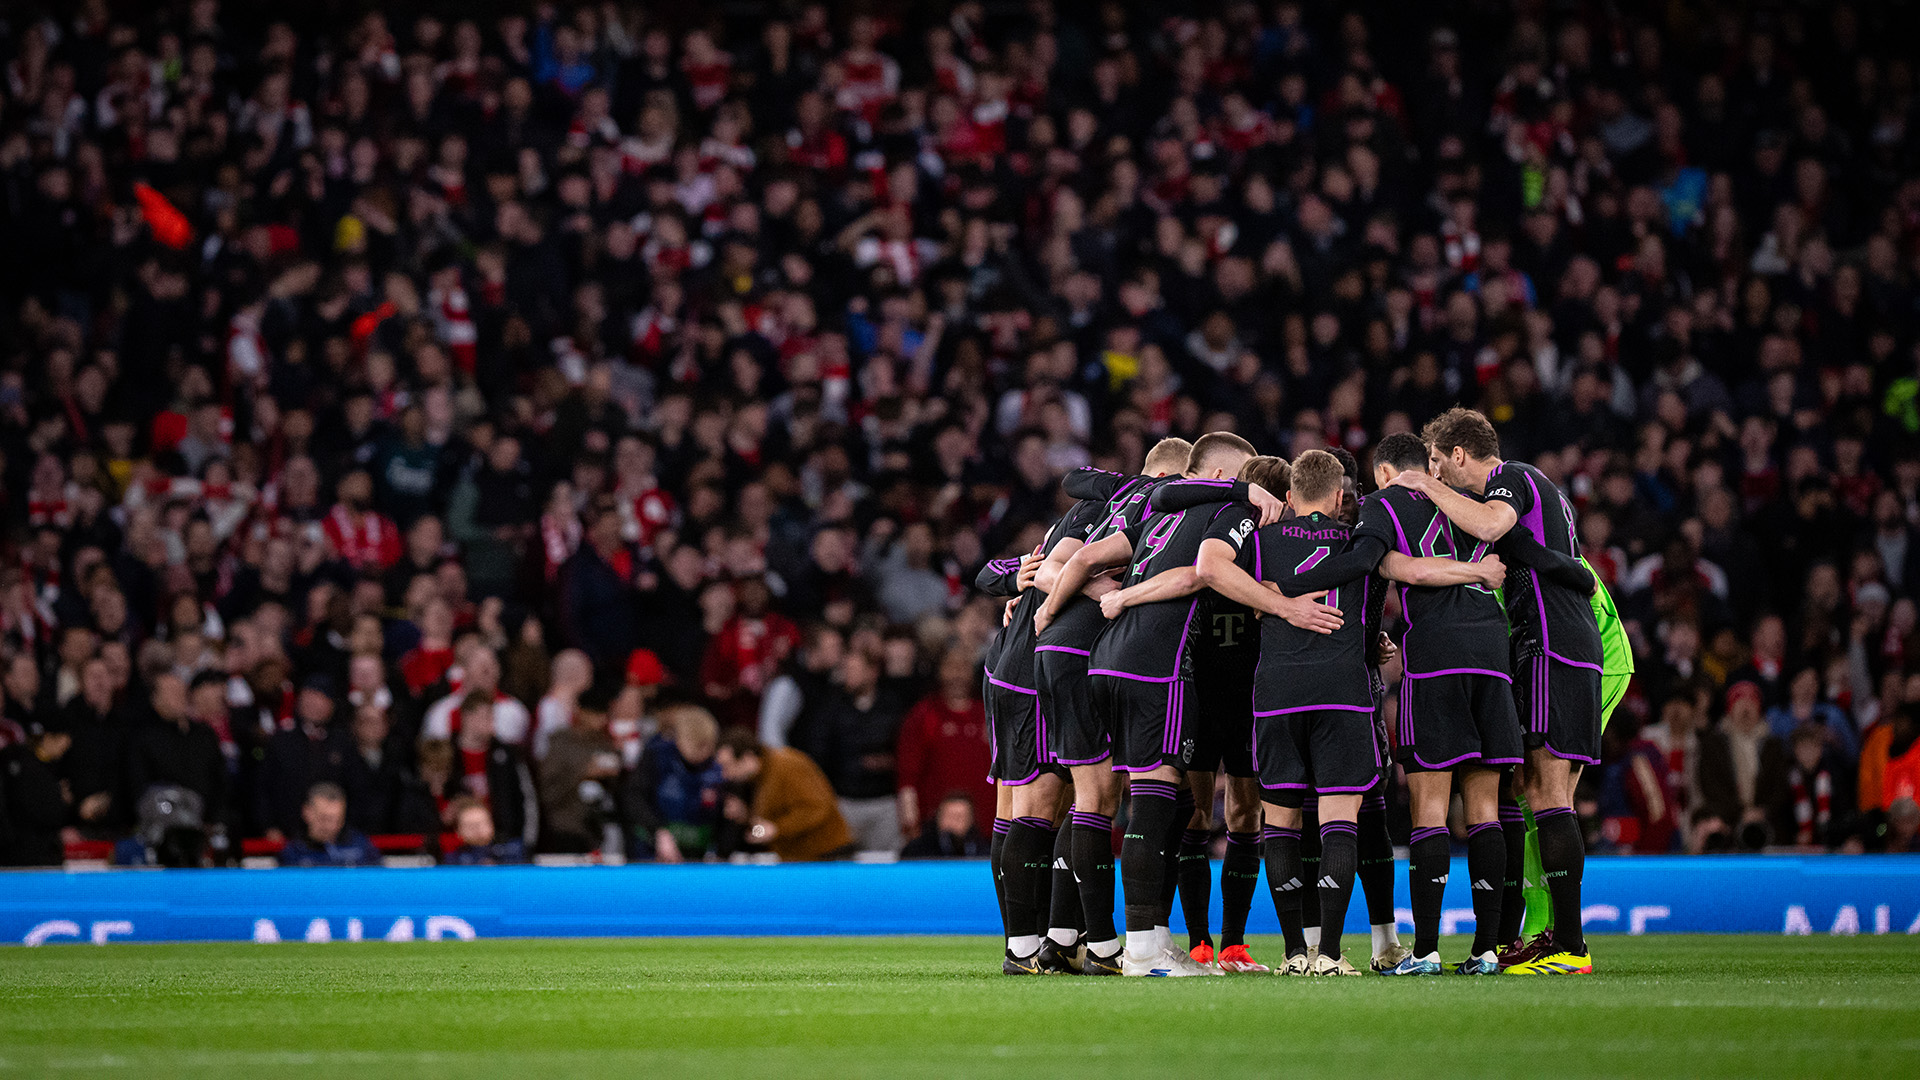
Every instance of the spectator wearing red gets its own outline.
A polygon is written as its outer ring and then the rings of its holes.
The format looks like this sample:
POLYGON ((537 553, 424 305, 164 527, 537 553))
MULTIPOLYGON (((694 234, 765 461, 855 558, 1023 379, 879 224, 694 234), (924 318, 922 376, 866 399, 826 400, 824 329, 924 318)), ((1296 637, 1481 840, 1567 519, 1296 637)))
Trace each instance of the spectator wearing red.
POLYGON ((902 835, 918 836, 931 801, 956 791, 966 793, 973 801, 975 820, 990 820, 994 810, 994 789, 986 780, 991 762, 991 750, 987 741, 985 712, 979 693, 978 671, 972 659, 956 648, 943 655, 937 673, 937 688, 908 711, 901 725, 898 743, 898 807, 902 835))

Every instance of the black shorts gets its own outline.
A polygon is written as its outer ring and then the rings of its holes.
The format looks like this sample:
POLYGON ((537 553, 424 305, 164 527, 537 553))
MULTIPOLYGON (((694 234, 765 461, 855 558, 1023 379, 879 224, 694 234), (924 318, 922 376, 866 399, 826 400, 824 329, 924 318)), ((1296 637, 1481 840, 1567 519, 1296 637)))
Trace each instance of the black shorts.
POLYGON ((1554 756, 1585 764, 1599 764, 1601 752, 1602 711, 1602 671, 1541 656, 1515 661, 1513 694, 1524 728, 1526 748, 1544 747, 1554 756))
POLYGON ((1251 778, 1258 776, 1253 749, 1255 733, 1252 711, 1254 664, 1233 663, 1197 664, 1191 694, 1194 705, 1197 745, 1191 769, 1206 772, 1224 772, 1232 777, 1251 778))
POLYGON ((988 778, 1006 786, 1021 786, 1032 782, 1046 769, 1045 756, 1039 740, 1037 701, 1036 693, 1001 682, 988 675, 983 683, 983 700, 990 733, 992 760, 988 778))
POLYGON ((1312 708, 1255 717, 1259 774, 1265 800, 1297 808, 1307 793, 1323 795, 1364 794, 1381 783, 1382 762, 1372 709, 1312 708))
POLYGON ((1099 764, 1111 755, 1107 726, 1091 706, 1087 654, 1062 647, 1035 649, 1035 668, 1042 749, 1048 761, 1062 767, 1099 764))
POLYGON ((1524 745, 1512 688, 1507 681, 1490 674, 1456 673, 1401 679, 1398 758, 1406 771, 1436 771, 1469 764, 1496 766, 1518 764, 1524 760, 1524 745))
POLYGON ((1180 678, 1158 683, 1109 675, 1093 675, 1089 677, 1093 710, 1106 721, 1112 734, 1113 760, 1116 771, 1147 772, 1164 765, 1186 770, 1192 769, 1199 743, 1187 709, 1191 691, 1187 680, 1180 678))

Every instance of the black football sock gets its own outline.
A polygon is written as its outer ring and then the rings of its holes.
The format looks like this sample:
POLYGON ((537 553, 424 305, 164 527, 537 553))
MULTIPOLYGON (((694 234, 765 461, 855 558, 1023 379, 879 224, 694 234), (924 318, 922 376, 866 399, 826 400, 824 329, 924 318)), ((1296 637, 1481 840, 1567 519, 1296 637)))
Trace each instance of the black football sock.
POLYGON ((1105 815, 1075 810, 1071 816, 1071 859, 1084 919, 1086 940, 1091 944, 1101 944, 1114 940, 1118 935, 1113 922, 1115 882, 1115 870, 1112 849, 1112 818, 1105 815))
POLYGON ((1542 870, 1551 898, 1554 914, 1553 940, 1556 950, 1578 953, 1585 953, 1584 935, 1581 928, 1582 888, 1585 852, 1577 817, 1570 808, 1561 807, 1535 811, 1534 817, 1538 830, 1542 870))
POLYGON ((1392 842, 1388 830, 1384 800, 1372 795, 1363 805, 1357 820, 1359 860, 1357 873, 1364 896, 1370 925, 1379 926, 1395 923, 1395 862, 1392 842), (1378 802, 1378 806, 1370 808, 1368 804, 1378 802))
POLYGON ((1191 791, 1184 779, 1177 785, 1175 813, 1165 845, 1165 866, 1163 880, 1163 894, 1159 921, 1156 925, 1170 925, 1172 908, 1180 885, 1180 853, 1182 838, 1193 815, 1195 804, 1191 791))
POLYGON ((1122 841, 1120 872, 1124 891, 1125 925, 1129 934, 1149 932, 1164 922, 1163 892, 1167 875, 1167 841, 1174 824, 1176 809, 1176 785, 1166 781, 1136 780, 1131 782, 1130 815, 1122 841))
POLYGON ((1307 890, 1301 875, 1300 845, 1301 833, 1298 829, 1268 825, 1262 829, 1262 845, 1268 883, 1278 920, 1281 925, 1287 957, 1305 953, 1307 947, 1302 930, 1301 896, 1307 890))
POLYGON ((1178 856, 1178 894, 1189 937, 1189 950, 1203 943, 1211 946, 1212 940, 1209 930, 1209 912, 1212 878, 1208 847, 1209 834, 1204 830, 1187 827, 1182 833, 1178 856))
POLYGON ((1415 933, 1413 956, 1423 958, 1437 952, 1445 885, 1448 877, 1450 849, 1448 831, 1445 827, 1414 828, 1409 847, 1409 883, 1415 933))
POLYGON ((1052 834, 1051 897, 1049 922, 1050 932, 1058 930, 1068 931, 1072 935, 1065 941, 1056 940, 1060 945, 1071 945, 1086 931, 1086 922, 1072 865, 1071 849, 1073 829, 1069 826, 1056 829, 1052 834))
POLYGON ((1003 925, 1003 937, 1013 936, 1007 910, 1004 869, 1004 852, 1006 835, 1011 823, 1009 819, 995 817, 993 822, 989 853, 989 862, 1003 925))
POLYGON ((1499 806, 1499 818, 1506 846, 1500 921, 1498 937, 1501 948, 1516 941, 1521 935, 1526 913, 1524 891, 1526 823, 1524 814, 1515 800, 1503 799, 1499 806))
POLYGON ((1260 876, 1260 850, 1258 833, 1229 832, 1221 872, 1221 892, 1223 904, 1223 926, 1220 943, 1222 949, 1244 944, 1245 927, 1260 876))
POLYGON ((1357 824, 1349 821, 1328 821, 1321 825, 1321 875, 1317 880, 1317 899, 1322 922, 1322 932, 1319 948, 1321 955, 1337 960, 1341 957, 1341 938, 1352 894, 1358 859, 1357 824))
POLYGON ((1503 875, 1507 864, 1507 839, 1498 820, 1474 824, 1468 830, 1468 870, 1472 905, 1477 923, 1470 954, 1476 957, 1490 951, 1497 951, 1509 938, 1501 938, 1503 901, 1505 892, 1503 875))
POLYGON ((1036 916, 1036 933, 1044 938, 1053 924, 1051 920, 1053 885, 1053 853, 1057 845, 1057 830, 1048 821, 1043 829, 1042 843, 1045 854, 1034 876, 1034 901, 1036 916))
POLYGON ((1051 845, 1048 839, 1050 822, 1038 817, 1023 817, 1014 819, 1008 832, 1004 855, 1008 921, 1012 931, 1008 936, 1015 941, 1031 936, 1037 938, 1044 934, 1045 927, 1040 925, 1044 911, 1038 907, 1041 883, 1049 876, 1051 845))
POLYGON ((1318 897, 1314 884, 1319 878, 1321 853, 1320 826, 1317 811, 1317 798, 1309 797, 1305 804, 1301 834, 1301 879, 1307 886, 1302 893, 1302 922, 1305 938, 1310 946, 1317 946, 1320 937, 1322 924, 1317 905, 1318 897))

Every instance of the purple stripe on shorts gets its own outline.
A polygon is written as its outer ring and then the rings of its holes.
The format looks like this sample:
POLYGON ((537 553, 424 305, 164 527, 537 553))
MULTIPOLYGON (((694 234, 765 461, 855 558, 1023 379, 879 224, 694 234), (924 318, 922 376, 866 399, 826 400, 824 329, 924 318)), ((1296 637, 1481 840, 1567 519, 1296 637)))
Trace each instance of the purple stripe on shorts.
POLYGON ((1547 655, 1554 660, 1571 666, 1604 672, 1603 666, 1599 664, 1574 660, 1563 656, 1548 649, 1547 655))
POLYGON ((1254 716, 1274 716, 1309 711, 1345 711, 1371 713, 1372 705, 1329 704, 1306 705, 1277 710, 1252 712, 1254 716))
POLYGON ((988 673, 986 677, 988 682, 993 685, 1006 690, 1024 695, 1037 696, 1037 690, 1018 686, 1000 679, 988 673))
POLYGON ((1004 779, 999 782, 1000 786, 1015 787, 1024 786, 1034 781, 1041 774, 1042 770, 1036 766, 1036 769, 1025 777, 1017 779, 1004 779))
POLYGON ((1109 669, 1089 669, 1088 675, 1102 675, 1142 682, 1155 683, 1171 683, 1177 681, 1179 677, 1177 674, 1164 677, 1157 677, 1140 675, 1109 669))
POLYGON ((1600 759, 1588 756, 1559 751, 1550 744, 1544 744, 1544 748, 1552 755, 1561 759, 1581 762, 1590 765, 1600 765, 1600 759))
POLYGON ((1068 653, 1085 657, 1090 655, 1090 650, 1058 645, 1037 645, 1034 652, 1050 651, 1068 653))
POLYGON ((1363 793, 1370 790, 1380 782, 1377 776, 1362 785, 1354 786, 1317 786, 1318 793, 1322 795, 1363 793))
POLYGON ((1508 673, 1489 669, 1469 668, 1450 668, 1426 672, 1408 672, 1404 673, 1403 679, 1421 679, 1454 674, 1474 674, 1490 676, 1511 683, 1513 677, 1508 673))

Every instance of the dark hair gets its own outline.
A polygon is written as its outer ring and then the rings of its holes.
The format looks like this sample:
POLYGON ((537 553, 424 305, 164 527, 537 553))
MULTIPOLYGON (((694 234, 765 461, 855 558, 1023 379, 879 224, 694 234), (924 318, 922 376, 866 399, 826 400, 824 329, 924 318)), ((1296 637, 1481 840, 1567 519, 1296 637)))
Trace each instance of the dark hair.
POLYGON ((329 781, 322 781, 314 784, 309 788, 305 796, 305 802, 311 802, 324 800, 346 802, 346 793, 340 785, 329 781))
POLYGON ((1428 444, 1444 456, 1449 456, 1455 448, 1463 449, 1469 458, 1485 460, 1499 456, 1499 442, 1497 433, 1485 415, 1476 410, 1454 407, 1427 423, 1422 435, 1428 444))
POLYGON ((743 728, 736 728, 721 734, 717 749, 727 750, 737 759, 749 756, 764 757, 765 747, 754 733, 743 728))
POLYGON ((1410 433, 1396 433, 1385 438, 1375 447, 1373 459, 1376 466, 1385 465, 1400 469, 1425 469, 1428 461, 1428 449, 1426 443, 1419 437, 1410 433))
POLYGON ((1259 486, 1278 497, 1283 495, 1290 481, 1291 467, 1285 459, 1275 456, 1258 455, 1249 459, 1241 468, 1237 478, 1259 486))

